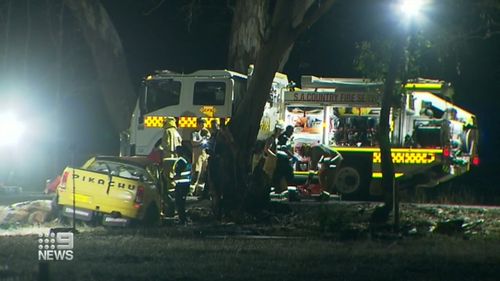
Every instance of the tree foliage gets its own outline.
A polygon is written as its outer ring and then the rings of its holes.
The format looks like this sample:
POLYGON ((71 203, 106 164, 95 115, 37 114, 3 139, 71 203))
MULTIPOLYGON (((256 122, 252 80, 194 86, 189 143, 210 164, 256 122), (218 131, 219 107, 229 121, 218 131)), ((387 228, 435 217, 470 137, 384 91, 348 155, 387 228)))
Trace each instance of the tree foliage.
MULTIPOLYGON (((385 81, 389 68, 389 62, 395 46, 394 40, 380 38, 372 41, 363 41, 355 44, 358 54, 354 61, 354 69, 363 75, 362 76, 374 81, 385 81)), ((432 42, 420 33, 406 38, 404 54, 403 55, 403 62, 400 66, 397 78, 401 81, 418 77, 423 73, 426 66, 424 58, 432 57, 433 47, 432 42)), ((433 59, 439 59, 437 57, 433 59)))
POLYGON ((359 54, 355 61, 355 68, 366 77, 373 80, 384 81, 384 89, 381 112, 379 140, 382 160, 381 164, 383 176, 382 185, 385 192, 385 206, 378 215, 383 214, 383 220, 387 219, 395 196, 390 196, 397 191, 394 184, 394 169, 391 157, 391 143, 389 138, 390 128, 390 111, 392 107, 397 106, 398 84, 403 84, 410 78, 417 78, 422 73, 428 73, 428 66, 432 60, 443 65, 447 59, 455 62, 457 74, 460 75, 460 59, 458 55, 470 40, 479 39, 488 39, 499 30, 500 26, 495 20, 499 15, 500 4, 496 1, 484 0, 479 2, 463 1, 442 1, 434 7, 429 8, 435 11, 424 15, 425 20, 420 27, 415 21, 405 25, 392 24, 393 28, 405 28, 388 32, 388 36, 358 43, 357 47, 359 54))

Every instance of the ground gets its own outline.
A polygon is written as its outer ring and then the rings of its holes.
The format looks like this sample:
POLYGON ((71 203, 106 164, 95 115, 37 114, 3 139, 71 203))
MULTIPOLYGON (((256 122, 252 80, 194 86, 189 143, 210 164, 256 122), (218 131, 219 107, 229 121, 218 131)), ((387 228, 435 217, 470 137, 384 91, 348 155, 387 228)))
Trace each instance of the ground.
MULTIPOLYGON (((486 241, 475 240, 469 241, 445 237, 438 237, 419 239, 403 239, 392 241, 365 240, 361 241, 338 241, 300 238, 288 239, 207 238, 186 238, 139 232, 135 233, 109 235, 104 233, 78 234, 74 261, 49 262, 50 275, 55 280, 498 280, 499 246, 486 241)), ((0 240, 2 249, 9 249, 2 254, 12 257, 7 261, 10 266, 2 272, 12 276, 27 277, 36 276, 37 264, 34 237, 16 237, 9 240, 8 245, 6 239, 0 240)), ((2 257, 2 264, 6 262, 2 257)))
MULTIPOLYGON (((211 216, 206 203, 197 204, 190 209, 191 223, 186 226, 177 226, 169 222, 163 227, 146 229, 139 227, 124 229, 77 225, 79 232, 75 237, 74 259, 70 261, 47 261, 50 280, 498 280, 500 257, 500 210, 496 208, 405 204, 401 208, 401 231, 395 235, 390 224, 369 225, 368 220, 375 203, 313 202, 302 202, 294 204, 274 202, 269 211, 259 215, 258 220, 249 216, 239 223, 217 222, 211 216)), ((0 243, 0 279, 18 280, 38 278, 39 270, 37 234, 60 225, 53 221, 34 225, 27 222, 15 223, 11 222, 2 224, 0 243)))

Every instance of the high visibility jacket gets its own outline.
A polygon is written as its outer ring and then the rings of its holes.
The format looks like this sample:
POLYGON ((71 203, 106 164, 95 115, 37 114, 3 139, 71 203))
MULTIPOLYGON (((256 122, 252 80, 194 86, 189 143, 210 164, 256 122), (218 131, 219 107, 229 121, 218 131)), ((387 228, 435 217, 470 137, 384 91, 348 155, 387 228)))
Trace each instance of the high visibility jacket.
POLYGON ((340 153, 333 149, 324 145, 313 145, 312 147, 311 145, 310 165, 309 169, 313 170, 317 170, 318 168, 318 163, 324 164, 335 165, 335 163, 343 159, 340 153))
POLYGON ((191 180, 191 175, 190 166, 188 162, 185 158, 181 157, 175 162, 175 163, 173 167, 174 175, 173 179, 175 184, 175 187, 189 187, 191 180))
POLYGON ((163 158, 169 158, 176 157, 175 150, 176 147, 182 145, 182 139, 176 128, 175 119, 167 119, 167 121, 164 126, 165 131, 164 132, 161 145, 163 149, 163 158))

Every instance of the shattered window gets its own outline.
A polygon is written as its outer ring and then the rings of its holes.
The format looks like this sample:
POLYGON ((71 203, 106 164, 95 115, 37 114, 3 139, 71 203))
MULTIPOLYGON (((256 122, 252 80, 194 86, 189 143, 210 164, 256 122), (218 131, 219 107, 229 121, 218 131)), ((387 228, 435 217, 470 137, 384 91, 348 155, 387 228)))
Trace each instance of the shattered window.
POLYGON ((108 161, 94 161, 87 169, 87 170, 101 173, 105 173, 113 176, 117 176, 129 179, 138 180, 150 180, 148 174, 145 169, 136 166, 130 165, 123 163, 108 161))

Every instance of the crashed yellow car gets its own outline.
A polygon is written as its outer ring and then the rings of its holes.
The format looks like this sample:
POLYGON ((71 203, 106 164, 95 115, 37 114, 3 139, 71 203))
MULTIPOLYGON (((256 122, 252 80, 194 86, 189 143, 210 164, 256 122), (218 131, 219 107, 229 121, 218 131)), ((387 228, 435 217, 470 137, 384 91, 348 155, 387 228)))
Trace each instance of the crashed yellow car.
POLYGON ((105 225, 116 225, 125 226, 134 221, 140 221, 151 225, 159 223, 162 210, 162 187, 161 172, 158 166, 154 164, 145 157, 126 157, 98 156, 90 159, 80 168, 66 167, 57 188, 56 206, 61 216, 80 220, 101 222, 105 225))

